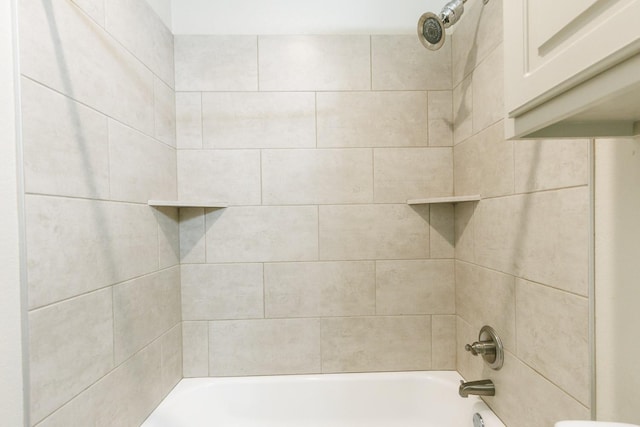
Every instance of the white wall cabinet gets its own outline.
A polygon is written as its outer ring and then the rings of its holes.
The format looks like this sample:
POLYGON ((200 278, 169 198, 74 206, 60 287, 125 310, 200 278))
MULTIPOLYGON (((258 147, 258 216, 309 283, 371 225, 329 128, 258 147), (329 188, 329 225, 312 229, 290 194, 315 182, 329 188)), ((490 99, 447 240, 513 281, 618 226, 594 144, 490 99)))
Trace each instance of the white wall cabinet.
POLYGON ((580 136, 576 132, 593 132, 598 129, 597 134, 615 136, 634 133, 633 125, 640 117, 640 34, 640 0, 506 0, 504 4, 505 36, 505 102, 508 116, 512 118, 509 136, 523 136, 539 134, 543 136, 580 136), (630 90, 638 91, 635 97, 630 96, 630 90))

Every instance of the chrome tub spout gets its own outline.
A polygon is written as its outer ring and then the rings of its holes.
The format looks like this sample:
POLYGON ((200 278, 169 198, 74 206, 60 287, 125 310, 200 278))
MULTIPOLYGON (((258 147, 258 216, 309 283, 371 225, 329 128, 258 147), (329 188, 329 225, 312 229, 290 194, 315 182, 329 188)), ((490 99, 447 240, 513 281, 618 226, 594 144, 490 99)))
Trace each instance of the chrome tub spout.
POLYGON ((492 381, 487 379, 488 380, 483 380, 467 382, 461 381, 459 389, 459 395, 464 398, 466 398, 470 395, 489 396, 495 396, 495 386, 492 381))

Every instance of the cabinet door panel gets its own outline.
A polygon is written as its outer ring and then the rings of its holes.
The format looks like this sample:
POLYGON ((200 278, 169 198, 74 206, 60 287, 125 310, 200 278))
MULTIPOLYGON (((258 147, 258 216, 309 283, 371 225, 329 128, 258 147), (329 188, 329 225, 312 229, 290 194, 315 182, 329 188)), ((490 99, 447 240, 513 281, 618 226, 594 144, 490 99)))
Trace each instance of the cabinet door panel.
POLYGON ((516 116, 546 101, 573 86, 584 81, 620 61, 640 51, 640 0, 504 0, 505 14, 506 84, 506 97, 507 109, 512 116, 516 116))

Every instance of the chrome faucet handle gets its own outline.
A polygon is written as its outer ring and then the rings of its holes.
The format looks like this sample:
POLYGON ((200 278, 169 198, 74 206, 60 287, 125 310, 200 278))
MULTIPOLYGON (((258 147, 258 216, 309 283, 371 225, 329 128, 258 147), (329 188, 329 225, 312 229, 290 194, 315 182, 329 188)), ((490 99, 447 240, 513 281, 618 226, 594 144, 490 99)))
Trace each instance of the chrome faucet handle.
POLYGON ((477 342, 465 345, 465 350, 469 352, 474 356, 480 355, 489 366, 491 369, 498 370, 503 366, 504 356, 502 342, 494 329, 486 325, 482 327, 477 342))
POLYGON ((483 341, 475 342, 472 344, 465 344, 465 350, 471 352, 473 356, 482 355, 490 355, 495 354, 496 350, 496 342, 492 341, 483 341))

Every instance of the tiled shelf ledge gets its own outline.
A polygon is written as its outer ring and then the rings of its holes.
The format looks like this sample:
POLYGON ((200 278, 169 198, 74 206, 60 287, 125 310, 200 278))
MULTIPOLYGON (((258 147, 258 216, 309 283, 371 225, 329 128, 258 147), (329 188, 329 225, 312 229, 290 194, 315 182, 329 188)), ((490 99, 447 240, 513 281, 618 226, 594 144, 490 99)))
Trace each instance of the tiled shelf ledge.
POLYGON ((149 200, 147 205, 154 207, 167 207, 190 208, 225 208, 229 206, 227 203, 217 202, 195 201, 158 200, 149 200))
POLYGON ((441 197, 435 198, 413 199, 407 200, 407 205, 435 204, 450 203, 457 203, 473 201, 480 201, 481 199, 480 195, 470 195, 466 196, 461 196, 441 197))

